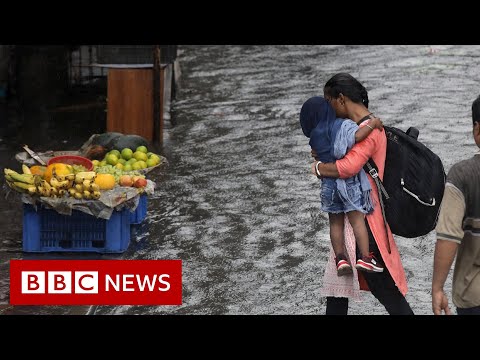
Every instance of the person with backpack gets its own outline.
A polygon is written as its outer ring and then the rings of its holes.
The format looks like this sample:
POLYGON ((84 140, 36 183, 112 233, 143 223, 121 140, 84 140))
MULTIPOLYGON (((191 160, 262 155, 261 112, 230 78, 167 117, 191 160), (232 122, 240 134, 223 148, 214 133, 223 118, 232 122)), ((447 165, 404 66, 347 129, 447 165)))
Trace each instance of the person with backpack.
MULTIPOLYGON (((364 214, 374 211, 370 195, 371 191, 371 186, 363 169, 359 173, 347 179, 322 178, 320 195, 322 211, 328 212, 331 244, 334 251, 338 277, 352 273, 352 268, 350 256, 346 256, 347 252, 344 245, 344 220, 346 215, 352 227, 361 256, 356 259, 355 267, 359 270, 369 272, 383 272, 383 266, 375 262, 374 258, 368 256, 369 252, 369 244, 368 235, 364 220, 364 214)), ((300 113, 300 123, 305 136, 310 139, 309 144, 316 152, 319 159, 326 162, 342 158, 353 145, 365 139, 375 128, 382 129, 383 123, 378 119, 371 120, 366 126, 359 127, 353 120, 337 118, 334 109, 323 97, 315 96, 308 99, 302 106, 300 113)))
MULTIPOLYGON (((432 283, 432 310, 435 315, 451 314, 447 296, 444 291, 444 285, 456 255, 452 285, 452 300, 457 310, 457 315, 480 315, 480 177, 480 152, 469 159, 454 164, 448 172, 447 181, 436 228, 437 241, 435 246, 432 283)), ((480 149, 480 95, 472 104, 473 137, 476 144, 480 149)))
MULTIPOLYGON (((413 312, 405 297, 408 290, 405 273, 397 246, 389 227, 385 224, 381 206, 375 206, 373 212, 364 216, 369 238, 370 255, 378 262, 384 264, 384 271, 377 273, 368 273, 358 272, 345 283, 345 277, 338 277, 334 271, 335 267, 334 255, 332 250, 324 273, 322 293, 327 296, 326 315, 346 315, 348 311, 348 297, 357 298, 357 290, 369 290, 380 302, 390 315, 413 315, 413 312)), ((378 168, 378 176, 383 180, 385 164, 387 140, 384 131, 373 131, 366 139, 354 145, 350 151, 341 159, 335 162, 323 163, 317 160, 312 165, 312 171, 316 176, 339 178, 348 178, 359 172, 371 157, 378 168)), ((324 87, 324 96, 335 110, 337 117, 350 119, 358 124, 375 116, 367 109, 369 104, 367 90, 359 81, 349 74, 345 73, 338 73, 328 80, 324 87)), ((367 176, 372 188, 371 195, 375 204, 379 204, 380 199, 378 189, 372 177, 367 176)), ((354 246, 354 237, 352 232, 347 226, 346 220, 345 233, 346 247, 354 246)), ((315 159, 318 155, 312 149, 312 155, 315 159)))

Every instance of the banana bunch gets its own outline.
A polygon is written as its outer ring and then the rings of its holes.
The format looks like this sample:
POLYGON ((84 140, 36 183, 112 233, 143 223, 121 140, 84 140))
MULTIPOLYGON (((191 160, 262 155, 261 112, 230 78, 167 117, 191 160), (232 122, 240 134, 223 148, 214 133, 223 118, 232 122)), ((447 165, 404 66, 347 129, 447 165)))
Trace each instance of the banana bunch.
POLYGON ((52 177, 49 182, 44 179, 39 175, 33 175, 27 165, 22 165, 23 175, 11 169, 4 168, 5 178, 8 186, 18 192, 45 197, 61 198, 67 194, 76 199, 85 199, 87 200, 100 198, 100 188, 95 182, 96 173, 94 171, 73 173, 65 175, 60 175, 56 173, 54 168, 52 172, 52 177))
POLYGON ((27 165, 22 166, 24 173, 21 174, 11 169, 5 168, 4 171, 6 181, 8 186, 14 190, 22 193, 26 193, 32 195, 37 194, 37 187, 41 180, 40 175, 32 175, 27 165))
POLYGON ((95 182, 96 173, 93 171, 88 171, 86 172, 79 172, 75 175, 74 186, 68 190, 69 195, 77 199, 84 199, 88 200, 93 199, 99 199, 101 194, 99 186, 95 182))
POLYGON ((74 183, 75 176, 73 173, 65 175, 60 175, 56 173, 55 168, 53 168, 51 180, 49 181, 42 179, 37 187, 37 192, 40 196, 57 198, 65 196, 67 194, 67 190, 73 187, 74 183))

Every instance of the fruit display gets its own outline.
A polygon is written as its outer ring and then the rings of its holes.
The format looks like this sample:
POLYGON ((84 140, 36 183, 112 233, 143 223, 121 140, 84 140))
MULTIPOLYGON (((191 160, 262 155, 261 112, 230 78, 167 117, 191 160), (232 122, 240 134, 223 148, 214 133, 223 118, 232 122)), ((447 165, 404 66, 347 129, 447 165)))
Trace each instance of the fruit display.
POLYGON ((99 160, 91 160, 83 156, 78 156, 73 152, 48 152, 54 156, 43 155, 49 158, 45 166, 29 162, 27 158, 17 158, 22 164, 20 170, 5 168, 4 175, 7 186, 16 192, 23 194, 22 201, 34 205, 37 201, 44 202, 50 207, 62 212, 68 207, 73 210, 78 205, 86 209, 85 204, 89 208, 92 214, 97 214, 103 206, 115 207, 123 202, 128 201, 143 193, 152 194, 155 184, 146 179, 146 174, 153 168, 163 164, 164 158, 148 150, 148 144, 137 136, 126 136, 116 140, 124 146, 120 148, 113 147, 109 152, 103 152, 99 160), (58 198, 63 201, 51 201, 58 198), (76 200, 82 200, 81 205, 76 200), (95 203, 87 202, 101 200, 95 203))
POLYGON ((22 173, 6 168, 4 170, 5 179, 8 186, 15 191, 35 196, 57 198, 68 196, 76 199, 95 200, 100 198, 101 192, 111 190, 118 186, 135 187, 141 190, 147 185, 147 181, 144 176, 136 171, 132 171, 128 174, 117 167, 110 165, 95 168, 99 171, 87 171, 82 165, 72 165, 60 163, 53 163, 45 167, 33 166, 30 168, 24 164, 22 166, 22 173))
MULTIPOLYGON (((168 159, 153 152, 153 148, 136 136, 126 136, 118 140, 123 146, 119 148, 106 148, 100 145, 97 159, 86 156, 81 150, 49 150, 38 154, 38 158, 34 158, 29 153, 21 152, 14 156, 20 165, 4 169, 5 184, 0 184, 7 201, 21 201, 23 210, 23 218, 24 245, 33 238, 37 242, 48 243, 43 251, 77 251, 90 251, 84 244, 91 242, 92 249, 98 250, 99 234, 105 232, 97 224, 108 224, 105 231, 108 234, 121 227, 121 232, 115 232, 115 241, 119 238, 130 238, 130 225, 139 225, 147 216, 147 198, 155 194, 156 183, 150 177, 155 169, 160 170, 168 166, 168 159), (114 222, 109 222, 111 217, 115 217, 114 222)), ((38 252, 38 244, 28 243, 24 251, 38 252)), ((86 145, 91 144, 92 135, 86 145)))

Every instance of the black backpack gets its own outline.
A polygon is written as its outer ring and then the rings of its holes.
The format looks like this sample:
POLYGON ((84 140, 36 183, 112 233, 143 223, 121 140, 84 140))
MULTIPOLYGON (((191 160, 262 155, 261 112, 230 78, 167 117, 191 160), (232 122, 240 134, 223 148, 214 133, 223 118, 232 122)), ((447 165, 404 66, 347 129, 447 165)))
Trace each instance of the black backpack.
POLYGON ((388 223, 393 234, 408 238, 418 237, 427 234, 435 228, 445 187, 446 175, 441 159, 427 147, 417 140, 420 131, 414 127, 409 128, 406 133, 396 127, 384 126, 387 139, 387 149, 383 184, 376 175, 377 167, 371 158, 364 168, 373 177, 379 189, 380 201, 384 218, 388 223))

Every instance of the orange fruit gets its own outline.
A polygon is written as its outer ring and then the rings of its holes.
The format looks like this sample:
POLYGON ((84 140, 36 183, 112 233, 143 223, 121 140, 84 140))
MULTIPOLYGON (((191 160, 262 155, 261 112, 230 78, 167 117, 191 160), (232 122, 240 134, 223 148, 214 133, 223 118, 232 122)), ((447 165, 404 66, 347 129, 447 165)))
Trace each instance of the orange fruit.
POLYGON ((46 166, 35 165, 31 167, 30 166, 30 170, 33 175, 39 175, 43 177, 45 172, 47 168, 46 166))
POLYGON ((94 179, 95 184, 99 185, 101 191, 102 190, 108 190, 112 189, 115 185, 116 183, 115 178, 113 175, 109 174, 103 174, 101 173, 96 175, 95 180, 94 179))
POLYGON ((51 182, 52 174, 54 168, 56 173, 58 175, 66 175, 74 173, 73 170, 72 166, 67 164, 61 163, 53 163, 49 165, 48 165, 44 174, 44 178, 47 182, 51 182))

